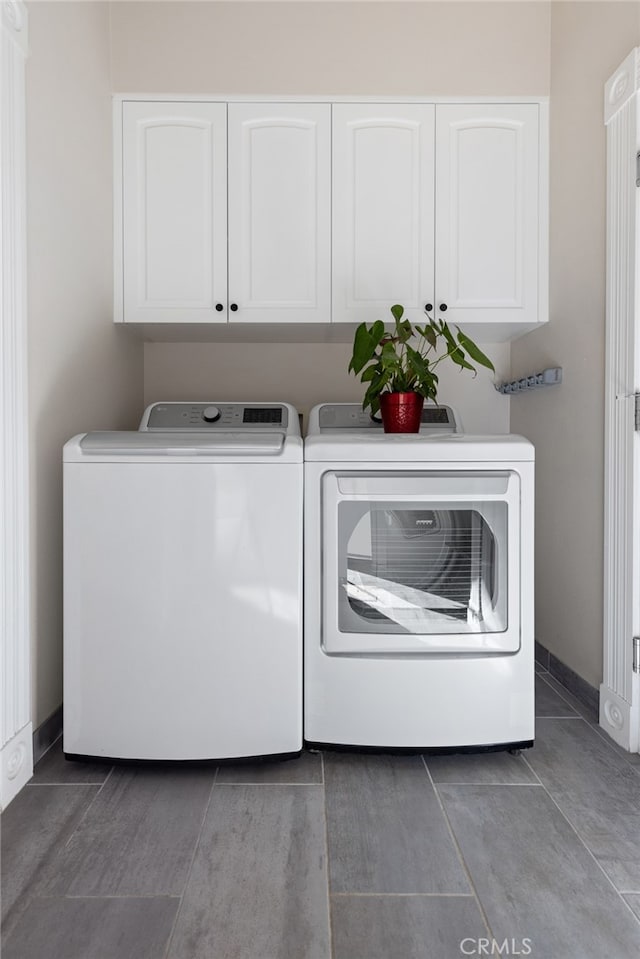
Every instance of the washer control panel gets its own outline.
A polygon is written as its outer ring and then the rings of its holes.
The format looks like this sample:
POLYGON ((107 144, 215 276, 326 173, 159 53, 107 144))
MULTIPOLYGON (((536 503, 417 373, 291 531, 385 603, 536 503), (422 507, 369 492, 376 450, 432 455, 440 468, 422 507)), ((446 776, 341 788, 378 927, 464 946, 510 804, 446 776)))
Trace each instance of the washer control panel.
POLYGON ((286 431, 288 424, 288 409, 280 404, 261 405, 257 404, 226 403, 180 403, 157 403, 144 415, 139 430, 220 430, 231 431, 252 430, 265 428, 286 431))
MULTIPOLYGON (((321 432, 330 432, 344 430, 382 430, 382 424, 379 418, 373 419, 368 411, 364 411, 359 404, 324 404, 319 411, 319 426, 321 432)), ((451 408, 447 406, 435 406, 426 405, 423 410, 421 418, 421 432, 441 431, 452 432, 458 432, 455 417, 451 408)))

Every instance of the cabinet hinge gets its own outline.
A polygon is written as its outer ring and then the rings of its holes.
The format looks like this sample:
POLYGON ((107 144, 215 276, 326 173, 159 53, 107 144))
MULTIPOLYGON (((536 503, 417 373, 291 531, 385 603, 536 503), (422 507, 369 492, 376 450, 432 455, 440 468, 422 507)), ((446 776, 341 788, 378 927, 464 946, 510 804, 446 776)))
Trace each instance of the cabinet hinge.
POLYGON ((636 186, 640 188, 640 151, 636 156, 636 186))
POLYGON ((637 637, 633 637, 633 672, 640 673, 640 637, 635 636, 637 637))
POLYGON ((634 427, 635 431, 640 431, 640 392, 636 392, 634 395, 634 427))

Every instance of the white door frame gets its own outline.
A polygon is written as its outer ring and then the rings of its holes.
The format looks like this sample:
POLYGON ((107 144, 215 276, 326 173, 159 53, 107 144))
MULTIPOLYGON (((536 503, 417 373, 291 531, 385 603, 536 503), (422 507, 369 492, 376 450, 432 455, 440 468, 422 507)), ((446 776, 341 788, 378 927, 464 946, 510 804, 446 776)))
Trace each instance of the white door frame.
POLYGON ((625 749, 638 753, 640 732, 640 676, 634 669, 634 637, 640 636, 640 434, 634 431, 635 395, 640 389, 640 266, 638 262, 640 219, 640 191, 636 185, 636 157, 640 147, 638 112, 640 104, 640 48, 634 48, 605 86, 605 122, 607 129, 607 263, 605 410, 604 584, 603 680, 600 690, 600 725, 625 749))
POLYGON ((0 623, 0 756, 1 760, 0 809, 4 809, 33 774, 32 725, 30 719, 30 631, 29 626, 28 519, 29 482, 28 465, 27 372, 25 146, 25 61, 27 54, 27 12, 23 0, 2 0, 0 11, 0 425, 0 623))

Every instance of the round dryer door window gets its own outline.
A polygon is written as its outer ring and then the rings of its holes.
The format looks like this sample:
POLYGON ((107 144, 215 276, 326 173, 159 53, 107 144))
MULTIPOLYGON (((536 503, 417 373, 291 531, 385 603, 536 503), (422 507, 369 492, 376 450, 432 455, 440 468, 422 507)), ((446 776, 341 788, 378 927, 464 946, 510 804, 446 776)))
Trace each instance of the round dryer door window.
POLYGON ((485 477, 453 475, 443 476, 376 477, 336 476, 333 488, 327 479, 325 507, 325 584, 334 583, 325 592, 324 644, 328 651, 394 652, 433 651, 507 651, 519 648, 518 597, 519 554, 517 480, 504 473, 485 477))
MULTIPOLYGON (((421 633, 497 631, 506 629, 505 612, 497 603, 496 536, 486 516, 476 509, 420 509, 417 503, 408 508, 372 508, 354 504, 341 504, 341 522, 352 528, 346 540, 343 599, 339 607, 340 630, 421 633)), ((504 527, 506 505, 500 504, 492 525, 504 527)))

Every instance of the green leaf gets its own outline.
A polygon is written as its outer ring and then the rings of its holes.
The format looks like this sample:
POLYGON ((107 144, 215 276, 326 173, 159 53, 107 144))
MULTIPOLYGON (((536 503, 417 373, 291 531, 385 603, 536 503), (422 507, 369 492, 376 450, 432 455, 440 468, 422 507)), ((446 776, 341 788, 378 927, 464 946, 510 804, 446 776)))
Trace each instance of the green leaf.
POLYGON ((425 325, 423 335, 429 344, 431 348, 435 349, 437 345, 437 341, 438 335, 432 324, 428 325, 425 325))
POLYGON ((379 395, 384 389, 386 385, 390 382, 391 376, 388 372, 383 372, 378 374, 374 377, 367 390, 363 402, 363 410, 369 406, 374 414, 379 408, 379 395))
POLYGON ((385 370, 401 369, 401 364, 400 359, 396 351, 395 345, 393 341, 384 342, 381 353, 380 362, 385 370))
POLYGON ((412 369, 419 375, 426 376, 430 376, 429 364, 428 360, 421 355, 418 351, 407 345, 407 355, 408 361, 412 369))
POLYGON ((464 352, 460 348, 456 348, 450 353, 450 357, 454 363, 460 366, 461 369, 467 369, 471 371, 475 374, 476 372, 475 368, 467 361, 464 352))
POLYGON ((435 397, 437 390, 437 378, 432 372, 429 365, 429 361, 417 351, 409 347, 407 349, 407 356, 408 362, 415 375, 415 383, 414 388, 419 392, 426 397, 432 396, 435 397))
POLYGON ((367 367, 363 372, 361 376, 361 382, 367 382, 372 381, 379 369, 379 365, 376 363, 367 367))
POLYGON ((391 307, 391 312, 397 324, 400 321, 404 313, 404 309, 402 305, 396 304, 391 307))
POLYGON ((364 323, 359 325, 355 332, 352 357, 349 366, 349 370, 358 374, 372 358, 375 352, 377 345, 377 340, 364 323))
POLYGON ((450 329, 447 324, 443 322, 442 329, 442 333, 447 341, 449 357, 452 361, 462 369, 467 369, 476 374, 475 368, 466 360, 464 351, 457 344, 450 329))
POLYGON ((406 320, 399 324, 398 323, 398 327, 399 341, 403 344, 410 340, 414 334, 413 328, 411 322, 408 320, 406 320))
POLYGON ((381 340, 385 333, 385 323, 381 320, 376 320, 372 325, 370 332, 370 334, 376 345, 380 343, 380 339, 381 340))
POLYGON ((409 370, 402 369, 393 373, 393 377, 391 383, 391 390, 395 392, 411 392, 414 388, 416 378, 414 374, 409 370))
POLYGON ((487 368, 495 373, 495 367, 491 361, 468 336, 458 329, 458 341, 474 361, 487 368))
POLYGON ((441 321, 440 331, 440 335, 444 336, 449 348, 452 350, 457 350, 457 344, 448 326, 445 321, 441 321))

